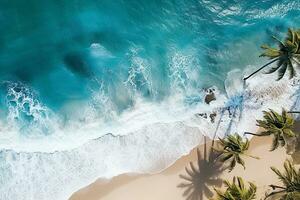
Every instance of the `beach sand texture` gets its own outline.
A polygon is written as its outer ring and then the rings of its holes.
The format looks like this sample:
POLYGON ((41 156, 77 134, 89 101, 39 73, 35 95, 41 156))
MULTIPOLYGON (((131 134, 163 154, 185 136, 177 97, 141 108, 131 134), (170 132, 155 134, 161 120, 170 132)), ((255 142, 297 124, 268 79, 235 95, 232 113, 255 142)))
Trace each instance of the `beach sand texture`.
MULTIPOLYGON (((94 183, 78 191, 71 196, 70 200, 138 200, 184 200, 188 198, 184 194, 187 188, 180 188, 177 186, 186 181, 178 176, 187 174, 184 167, 189 167, 189 162, 193 162, 197 168, 197 148, 201 151, 201 155, 200 163, 204 163, 204 149, 205 145, 203 144, 194 149, 189 154, 178 159, 173 165, 159 173, 151 175, 127 174, 120 175, 110 180, 99 179, 94 183)), ((257 185, 257 199, 263 198, 266 191, 270 191, 269 184, 281 184, 269 167, 274 166, 281 170, 283 169, 283 164, 286 159, 292 159, 286 153, 285 148, 280 148, 272 152, 269 151, 272 141, 272 137, 252 137, 248 153, 254 156, 259 156, 259 160, 249 157, 244 157, 246 167, 245 171, 242 166, 238 166, 230 173, 226 170, 220 173, 219 169, 201 164, 201 172, 193 177, 197 180, 196 188, 191 188, 189 194, 192 192, 200 199, 205 200, 211 198, 214 191, 213 187, 220 187, 223 180, 232 180, 233 176, 239 176, 257 185)), ((206 149, 210 149, 211 142, 207 142, 206 149)))

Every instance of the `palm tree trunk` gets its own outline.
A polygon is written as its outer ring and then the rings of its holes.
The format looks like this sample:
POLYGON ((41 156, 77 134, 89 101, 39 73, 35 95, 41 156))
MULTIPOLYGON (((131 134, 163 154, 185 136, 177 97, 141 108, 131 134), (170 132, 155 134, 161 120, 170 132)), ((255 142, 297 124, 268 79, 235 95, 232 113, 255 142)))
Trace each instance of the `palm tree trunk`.
POLYGON ((244 135, 251 135, 258 136, 262 136, 262 135, 248 132, 244 132, 244 135))
POLYGON ((259 160, 260 158, 259 157, 250 155, 243 153, 242 155, 253 158, 259 160))
POLYGON ((242 79, 245 81, 252 76, 266 67, 271 64, 280 59, 277 58, 272 60, 271 61, 264 65, 262 67, 255 71, 251 74, 248 76, 242 79))
POLYGON ((265 200, 274 195, 282 193, 286 191, 287 190, 283 190, 281 191, 271 192, 271 193, 265 196, 264 200, 265 200))
POLYGON ((279 188, 280 189, 284 189, 284 190, 288 189, 284 187, 271 184, 272 185, 269 185, 273 190, 277 188, 278 189, 279 188))
POLYGON ((205 162, 207 158, 207 147, 206 140, 206 136, 204 136, 204 158, 205 162))

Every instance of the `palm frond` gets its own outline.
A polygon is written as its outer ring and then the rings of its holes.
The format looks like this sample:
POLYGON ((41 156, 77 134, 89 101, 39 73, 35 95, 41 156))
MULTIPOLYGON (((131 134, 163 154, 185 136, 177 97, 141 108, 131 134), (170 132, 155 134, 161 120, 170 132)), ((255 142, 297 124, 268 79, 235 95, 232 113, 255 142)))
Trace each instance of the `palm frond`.
POLYGON ((245 169, 245 163, 241 156, 248 156, 245 152, 249 149, 250 143, 248 139, 247 138, 243 139, 238 133, 231 135, 227 135, 226 137, 222 139, 220 137, 220 143, 221 149, 216 149, 216 151, 220 153, 219 157, 218 158, 220 162, 228 162, 228 167, 229 171, 231 171, 235 168, 236 164, 242 165, 245 169))
POLYGON ((269 186, 274 190, 270 194, 266 194, 266 198, 264 199, 267 199, 275 195, 279 195, 282 197, 279 199, 284 199, 284 200, 288 199, 292 199, 293 200, 298 199, 299 196, 300 198, 300 173, 299 169, 298 172, 290 161, 289 160, 284 163, 284 172, 280 172, 277 168, 271 166, 271 170, 277 175, 279 179, 282 183, 282 186, 272 185, 269 186))
POLYGON ((260 56, 261 57, 269 57, 271 59, 278 58, 276 57, 280 56, 280 51, 277 50, 279 49, 269 47, 268 45, 262 45, 261 48, 265 50, 264 51, 260 56))
POLYGON ((277 47, 275 48, 268 45, 262 45, 263 53, 259 56, 262 57, 266 57, 272 60, 269 62, 261 67, 257 70, 248 76, 243 79, 246 80, 252 76, 266 67, 276 62, 276 66, 270 69, 265 73, 268 74, 273 73, 277 71, 278 71, 278 76, 277 81, 283 78, 287 70, 289 71, 289 77, 290 79, 296 76, 296 72, 294 67, 294 63, 295 63, 300 66, 300 35, 299 31, 295 31, 291 29, 288 29, 285 39, 282 41, 273 35, 272 38, 276 41, 277 45, 277 47))
POLYGON ((271 109, 268 111, 263 111, 263 119, 261 120, 257 120, 257 126, 264 128, 264 129, 265 130, 260 133, 254 135, 259 136, 267 136, 272 135, 274 136, 271 148, 271 152, 272 151, 276 149, 280 146, 285 146, 286 143, 285 138, 294 137, 296 136, 292 129, 294 124, 294 120, 290 114, 288 113, 283 109, 282 110, 281 114, 278 113, 271 109))
POLYGON ((286 71, 288 66, 286 62, 284 62, 282 67, 278 70, 278 76, 277 81, 278 81, 284 77, 286 71))
POLYGON ((215 189, 217 197, 212 200, 252 200, 256 198, 256 192, 257 188, 254 184, 249 182, 249 186, 247 188, 242 178, 240 177, 234 177, 232 182, 225 181, 224 183, 226 187, 226 190, 224 191, 219 190, 215 189))
POLYGON ((288 62, 289 77, 291 79, 294 77, 296 77, 296 72, 290 59, 288 62))

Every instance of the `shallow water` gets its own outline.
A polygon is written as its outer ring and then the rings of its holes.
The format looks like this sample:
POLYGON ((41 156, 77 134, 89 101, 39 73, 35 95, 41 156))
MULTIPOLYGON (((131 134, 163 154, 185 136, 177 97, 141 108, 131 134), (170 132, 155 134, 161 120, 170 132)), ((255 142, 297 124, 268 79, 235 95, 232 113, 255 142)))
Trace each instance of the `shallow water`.
MULTIPOLYGON (((242 109, 244 100, 241 76, 267 61, 258 57, 261 52, 260 45, 264 43, 274 45, 270 35, 282 37, 289 27, 299 27, 300 11, 300 1, 249 0, 199 1, 192 0, 148 1, 135 0, 127 1, 93 0, 29 1, 5 0, 0 3, 0 128, 0 147, 2 151, 0 155, 0 182, 10 186, 0 186, 0 198, 13 199, 11 188, 29 185, 23 188, 28 195, 17 199, 53 199, 48 197, 49 190, 58 200, 99 176, 110 177, 125 171, 148 171, 156 161, 154 155, 158 144, 164 142, 168 149, 163 156, 167 165, 201 141, 202 133, 212 137, 215 126, 210 127, 209 122, 202 122, 201 126, 192 118, 195 114, 226 106, 242 109), (131 162, 147 162, 144 156, 148 155, 149 168, 131 163, 121 166, 123 162, 111 161, 112 157, 124 155, 116 150, 121 147, 127 150, 128 156, 134 157, 131 162), (215 86, 219 93, 217 102, 210 107, 203 103, 205 93, 202 89, 215 86), (42 189, 35 188, 35 184, 43 184, 43 180, 60 170, 64 171, 42 189), (74 183, 67 192, 63 193, 57 192, 59 183, 69 182, 71 178, 74 183), (104 158, 97 160, 97 156, 86 148, 89 143, 104 158), (148 144, 144 152, 136 155, 134 150, 148 144), (105 135, 106 139, 95 142, 91 140, 105 135), (120 141, 107 133, 114 135, 122 135, 120 141), (68 163, 74 166, 71 170, 67 167, 68 163), (73 180, 80 173, 85 175, 73 180), (206 131, 199 130, 202 125, 206 131), (39 167, 37 171, 29 169, 39 167)), ((253 107, 253 112, 262 110, 253 107)))

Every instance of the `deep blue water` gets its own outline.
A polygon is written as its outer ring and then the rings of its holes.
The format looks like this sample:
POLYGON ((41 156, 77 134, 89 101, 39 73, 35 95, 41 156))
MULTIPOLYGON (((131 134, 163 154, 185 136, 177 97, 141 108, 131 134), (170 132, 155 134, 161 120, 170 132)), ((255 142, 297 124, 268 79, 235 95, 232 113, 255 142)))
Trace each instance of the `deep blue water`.
POLYGON ((106 118, 107 112, 102 111, 109 104, 117 115, 135 104, 137 96, 141 96, 145 101, 160 102, 178 92, 183 93, 187 98, 199 101, 198 93, 204 88, 215 85, 222 91, 228 71, 236 68, 243 69, 250 65, 257 65, 264 62, 258 56, 260 52, 259 47, 263 42, 273 44, 270 35, 281 35, 290 27, 299 27, 300 14, 298 1, 252 0, 245 1, 235 0, 214 1, 194 0, 147 1, 135 0, 126 1, 96 0, 74 0, 46 1, 30 0, 25 1, 11 0, 2 0, 0 4, 0 45, 1 115, 4 120, 8 116, 14 120, 30 123, 50 110, 67 122, 74 113, 73 110, 84 109, 76 102, 86 102, 98 112, 100 117, 106 118), (101 93, 102 100, 91 100, 95 95, 101 93), (43 108, 37 109, 37 105, 43 108))

